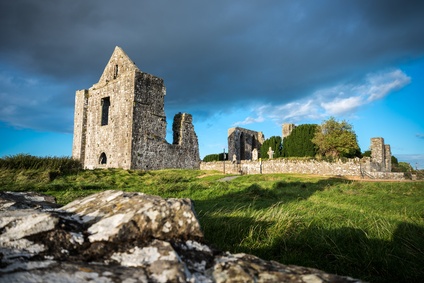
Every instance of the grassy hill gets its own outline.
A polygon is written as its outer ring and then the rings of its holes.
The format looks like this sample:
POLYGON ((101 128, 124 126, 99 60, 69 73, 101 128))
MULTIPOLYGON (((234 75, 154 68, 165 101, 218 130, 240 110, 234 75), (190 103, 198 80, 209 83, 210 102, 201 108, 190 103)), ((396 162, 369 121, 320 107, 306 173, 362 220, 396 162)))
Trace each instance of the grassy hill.
POLYGON ((424 275, 424 182, 367 182, 325 177, 279 174, 240 176, 230 181, 223 181, 221 173, 195 170, 136 171, 115 169, 103 170, 77 170, 73 164, 70 169, 26 166, 0 169, 0 191, 35 191, 55 196, 60 204, 65 204, 77 198, 108 189, 142 192, 167 197, 186 197, 192 199, 208 243, 221 250, 250 253, 268 260, 317 268, 333 273, 350 276, 373 282, 420 282, 424 275))

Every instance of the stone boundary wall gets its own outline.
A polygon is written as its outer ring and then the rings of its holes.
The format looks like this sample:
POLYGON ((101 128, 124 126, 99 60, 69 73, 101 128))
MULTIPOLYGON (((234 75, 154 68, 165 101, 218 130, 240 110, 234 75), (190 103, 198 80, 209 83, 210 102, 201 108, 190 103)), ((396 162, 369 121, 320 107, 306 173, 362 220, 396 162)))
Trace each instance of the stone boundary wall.
POLYGON ((374 179, 382 179, 399 180, 405 180, 405 177, 404 173, 396 172, 369 172, 366 174, 370 174, 374 179))
MULTIPOLYGON (((312 160, 280 159, 272 159, 274 160, 254 161, 242 161, 238 164, 227 161, 225 163, 225 174, 257 174, 286 173, 309 174, 328 176, 354 176, 377 179, 391 179, 400 180, 404 179, 404 173, 382 172, 364 172, 365 165, 364 162, 359 159, 350 159, 344 162, 340 160, 333 162, 312 160)), ((200 167, 201 170, 211 170, 224 171, 224 161, 217 161, 215 162, 201 162, 200 167)))

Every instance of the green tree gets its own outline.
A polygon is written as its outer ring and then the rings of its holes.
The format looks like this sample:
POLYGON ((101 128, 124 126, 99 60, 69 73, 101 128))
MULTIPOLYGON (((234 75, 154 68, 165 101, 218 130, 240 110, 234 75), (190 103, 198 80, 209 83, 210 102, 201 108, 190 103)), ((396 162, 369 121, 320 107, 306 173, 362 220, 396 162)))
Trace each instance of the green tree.
POLYGON ((372 151, 368 150, 362 153, 363 158, 364 157, 371 157, 371 152, 372 151))
POLYGON ((282 157, 282 138, 279 136, 273 136, 268 139, 265 140, 261 147, 260 153, 262 158, 269 158, 268 154, 269 146, 274 151, 273 158, 282 157))
POLYGON ((317 127, 314 137, 311 141, 317 146, 318 152, 321 156, 336 157, 348 157, 361 156, 360 149, 357 142, 357 137, 351 125, 344 120, 340 122, 336 121, 334 117, 330 117, 328 120, 324 121, 321 125, 317 127))
POLYGON ((392 154, 391 158, 391 162, 393 166, 397 166, 399 162, 398 163, 398 159, 394 156, 392 154))
POLYGON ((404 172, 409 172, 413 171, 413 167, 409 164, 411 163, 403 162, 398 162, 397 166, 395 167, 399 170, 397 171, 404 172))
POLYGON ((312 140, 315 134, 318 125, 314 124, 304 124, 298 126, 294 128, 290 135, 286 137, 284 137, 283 141, 283 145, 282 156, 287 157, 303 157, 308 156, 312 157, 316 155, 317 151, 316 152, 316 147, 312 140))

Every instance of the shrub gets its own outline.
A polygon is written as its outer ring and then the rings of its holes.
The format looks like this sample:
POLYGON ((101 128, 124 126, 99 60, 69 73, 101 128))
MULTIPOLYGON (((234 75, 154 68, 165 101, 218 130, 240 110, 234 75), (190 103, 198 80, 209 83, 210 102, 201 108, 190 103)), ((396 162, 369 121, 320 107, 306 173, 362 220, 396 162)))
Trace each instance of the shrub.
POLYGON ((314 124, 304 124, 294 128, 290 135, 286 137, 285 136, 283 140, 282 157, 314 157, 317 153, 316 147, 312 140, 315 134, 318 125, 314 124))
MULTIPOLYGON (((224 159, 224 153, 221 153, 217 154, 211 154, 207 155, 203 158, 203 162, 208 162, 219 161, 223 161, 224 159)), ((225 153, 225 160, 228 160, 228 155, 229 154, 225 153)))

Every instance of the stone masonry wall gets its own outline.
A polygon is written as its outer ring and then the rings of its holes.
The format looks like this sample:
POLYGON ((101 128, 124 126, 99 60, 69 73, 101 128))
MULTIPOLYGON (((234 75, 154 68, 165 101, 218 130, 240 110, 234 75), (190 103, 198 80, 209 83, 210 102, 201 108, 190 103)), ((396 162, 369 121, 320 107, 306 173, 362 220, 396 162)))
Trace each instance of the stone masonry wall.
POLYGON ((391 157, 391 150, 390 145, 385 144, 385 166, 386 172, 391 172, 392 168, 391 157))
POLYGON ((72 152, 73 154, 73 158, 83 161, 85 160, 86 135, 87 116, 88 96, 88 90, 81 90, 76 92, 75 100, 74 121, 74 139, 72 152))
POLYGON ((86 95, 88 95, 86 129, 85 127, 86 136, 84 166, 87 168, 106 167, 130 169, 131 165, 130 159, 131 153, 132 125, 132 109, 134 97, 133 95, 134 83, 134 72, 127 72, 119 75, 121 79, 109 81, 105 84, 100 83, 89 89, 86 95), (110 102, 108 117, 108 121, 106 125, 102 125, 102 99, 109 98, 110 102), (108 160, 106 164, 99 164, 99 158, 104 152, 108 160))
POLYGON ((199 169, 200 163, 198 144, 197 136, 196 136, 192 122, 192 118, 190 114, 180 113, 174 116, 173 130, 174 128, 174 143, 170 144, 161 137, 149 134, 150 135, 140 135, 141 139, 133 142, 136 146, 133 157, 133 168, 136 169, 151 170, 169 168, 178 168, 199 169), (175 139, 177 135, 177 141, 175 139))
POLYGON ((175 155, 177 156, 176 165, 180 164, 184 164, 184 168, 194 168, 198 169, 200 165, 198 138, 195 132, 194 127, 192 121, 192 115, 185 113, 179 113, 175 115, 173 123, 173 147, 177 149, 177 153, 175 155))
MULTIPOLYGON (((380 179, 395 179, 399 180, 404 179, 403 173, 381 172, 368 172, 366 177, 363 172, 363 168, 367 165, 362 160, 358 159, 351 159, 346 162, 339 161, 333 162, 310 160, 278 159, 272 159, 274 160, 254 161, 241 161, 239 164, 228 161, 225 162, 225 174, 256 174, 285 173, 306 174, 310 174, 328 176, 353 176, 380 179)), ((212 170, 223 171, 224 165, 223 161, 219 161, 215 162, 203 162, 199 165, 201 170, 212 170)))
MULTIPOLYGON (((233 174, 253 174, 286 173, 298 173, 305 174, 328 175, 359 176, 361 175, 360 168, 360 164, 359 160, 350 160, 346 163, 339 161, 335 162, 331 162, 311 160, 276 159, 271 160, 257 161, 243 161, 238 164, 227 161, 226 164, 226 173, 233 174)), ((218 162, 202 162, 200 166, 201 170, 216 170, 223 171, 223 161, 218 162)))

